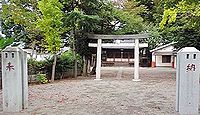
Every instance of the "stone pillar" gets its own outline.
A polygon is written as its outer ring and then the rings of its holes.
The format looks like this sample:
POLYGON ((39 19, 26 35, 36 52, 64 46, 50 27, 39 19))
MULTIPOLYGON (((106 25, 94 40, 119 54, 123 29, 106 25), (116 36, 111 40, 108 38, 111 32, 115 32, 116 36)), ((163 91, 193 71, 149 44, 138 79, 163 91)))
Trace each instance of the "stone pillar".
POLYGON ((96 79, 94 80, 101 80, 101 77, 100 79, 101 75, 101 49, 102 51, 101 47, 102 43, 102 39, 98 39, 97 48, 97 55, 96 68, 96 79))
POLYGON ((25 53, 20 49, 16 47, 8 47, 2 51, 2 83, 3 89, 2 87, 3 95, 3 111, 8 112, 18 112, 22 110, 22 108, 27 108, 28 104, 28 85, 27 68, 26 53, 25 53))
POLYGON ((177 61, 176 80, 176 111, 179 112, 180 115, 198 115, 199 99, 199 86, 200 68, 200 51, 193 47, 185 47, 178 52, 177 56, 177 61))
POLYGON ((137 37, 135 40, 135 50, 134 54, 135 52, 134 56, 135 54, 134 63, 134 77, 133 81, 140 81, 139 76, 139 40, 137 37))
POLYGON ((156 67, 156 57, 155 52, 152 52, 152 59, 151 66, 152 68, 156 67))
POLYGON ((27 59, 27 53, 23 51, 21 51, 22 57, 21 56, 22 64, 22 75, 23 73, 22 82, 22 108, 24 109, 28 108, 28 74, 27 59))

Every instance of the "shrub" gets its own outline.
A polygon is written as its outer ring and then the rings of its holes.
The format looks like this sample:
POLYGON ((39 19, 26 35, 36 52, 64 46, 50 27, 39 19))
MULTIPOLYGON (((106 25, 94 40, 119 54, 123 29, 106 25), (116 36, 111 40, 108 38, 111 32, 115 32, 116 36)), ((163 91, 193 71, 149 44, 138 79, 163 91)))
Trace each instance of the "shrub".
MULTIPOLYGON (((56 79, 58 79, 62 77, 62 74, 70 70, 73 70, 74 68, 74 62, 73 53, 70 49, 69 51, 65 52, 60 56, 58 58, 56 68, 56 79)), ((78 69, 81 70, 82 70, 82 64, 83 66, 82 62, 81 57, 78 53, 76 56, 77 56, 78 65, 78 69)))
POLYGON ((31 57, 28 61, 28 74, 31 75, 41 73, 47 73, 45 71, 46 67, 47 63, 46 65, 47 61, 38 61, 32 58, 31 57))
POLYGON ((49 82, 48 81, 46 77, 46 74, 37 74, 37 80, 41 83, 45 84, 49 82))
POLYGON ((38 62, 34 59, 32 58, 28 60, 28 74, 30 75, 38 73, 38 62))
MULTIPOLYGON (((28 74, 31 75, 37 74, 40 73, 46 74, 46 78, 49 79, 51 78, 52 70, 53 58, 47 58, 46 60, 42 61, 38 61, 34 59, 29 59, 28 62, 28 74)), ((68 51, 63 53, 62 55, 58 56, 57 60, 56 69, 55 79, 59 79, 62 78, 63 74, 65 74, 65 73, 73 70, 74 66, 74 61, 73 54, 71 50, 68 51)), ((78 68, 78 70, 82 70, 83 63, 82 62, 81 56, 77 54, 78 68)))

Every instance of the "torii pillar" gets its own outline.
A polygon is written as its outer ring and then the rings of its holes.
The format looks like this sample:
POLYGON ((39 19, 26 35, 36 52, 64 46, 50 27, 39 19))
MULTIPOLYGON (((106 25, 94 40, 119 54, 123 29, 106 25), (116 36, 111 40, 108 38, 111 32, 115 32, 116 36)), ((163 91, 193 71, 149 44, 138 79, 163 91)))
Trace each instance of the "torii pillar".
POLYGON ((103 80, 100 78, 101 74, 101 57, 102 45, 101 47, 102 43, 102 39, 99 38, 98 40, 97 47, 97 54, 96 67, 96 79, 94 80, 103 80))
POLYGON ((137 38, 135 39, 135 43, 134 56, 134 76, 133 81, 141 81, 139 78, 139 39, 137 38))

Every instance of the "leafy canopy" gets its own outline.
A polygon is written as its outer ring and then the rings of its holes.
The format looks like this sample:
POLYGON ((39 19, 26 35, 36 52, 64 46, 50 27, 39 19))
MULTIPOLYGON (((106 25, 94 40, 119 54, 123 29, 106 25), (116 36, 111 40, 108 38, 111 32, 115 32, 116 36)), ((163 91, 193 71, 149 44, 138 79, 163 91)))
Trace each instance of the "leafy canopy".
POLYGON ((121 7, 115 10, 115 14, 118 18, 120 27, 116 29, 116 33, 119 34, 133 34, 140 33, 146 30, 146 28, 145 28, 147 24, 146 25, 142 17, 141 18, 141 14, 146 12, 146 7, 143 5, 138 4, 141 3, 136 1, 136 0, 129 0, 125 2, 124 3, 122 9, 121 7))
POLYGON ((43 32, 45 40, 47 44, 45 45, 47 48, 51 53, 55 53, 59 51, 61 46, 61 41, 60 37, 62 32, 63 21, 62 23, 63 15, 62 11, 63 5, 58 1, 60 0, 42 0, 38 2, 38 7, 42 14, 38 20, 37 23, 37 27, 43 32))
POLYGON ((178 19, 184 24, 180 25, 178 25, 182 27, 183 28, 189 28, 187 29, 195 28, 199 28, 200 24, 200 1, 198 0, 180 0, 175 4, 171 6, 172 7, 166 5, 162 21, 161 20, 160 27, 163 29, 166 24, 168 23, 170 24, 174 22, 178 19))
POLYGON ((160 27, 165 35, 167 37, 164 37, 170 41, 174 41, 178 42, 176 45, 177 48, 180 48, 188 46, 197 47, 195 48, 200 49, 200 1, 198 0, 176 0, 168 1, 166 0, 165 3, 165 7, 162 21, 160 23, 160 27))

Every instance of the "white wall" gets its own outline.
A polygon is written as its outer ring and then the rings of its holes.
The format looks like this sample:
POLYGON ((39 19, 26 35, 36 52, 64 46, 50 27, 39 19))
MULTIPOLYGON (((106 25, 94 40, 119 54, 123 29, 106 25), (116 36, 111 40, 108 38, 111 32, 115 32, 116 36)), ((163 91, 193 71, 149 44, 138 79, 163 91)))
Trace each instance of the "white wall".
MULTIPOLYGON (((172 65, 172 63, 167 63, 162 63, 162 55, 156 55, 156 67, 163 67, 161 66, 167 67, 171 67, 172 65)), ((173 58, 171 55, 171 62, 172 62, 173 58)))
MULTIPOLYGON (((37 60, 37 61, 46 60, 46 58, 50 58, 53 56, 49 53, 38 54, 34 49, 34 51, 31 49, 23 49, 23 51, 27 52, 27 57, 28 59, 33 58, 37 60), (31 56, 32 54, 32 58, 31 56)), ((71 48, 68 47, 65 47, 60 49, 60 53, 67 51, 71 48)))
POLYGON ((32 50, 33 49, 24 49, 22 50, 27 52, 27 57, 28 59, 33 58, 37 60, 37 61, 46 60, 47 57, 48 59, 51 55, 52 57, 52 55, 48 53, 46 54, 37 54, 37 52, 32 50), (32 54, 32 58, 31 56, 32 54))

